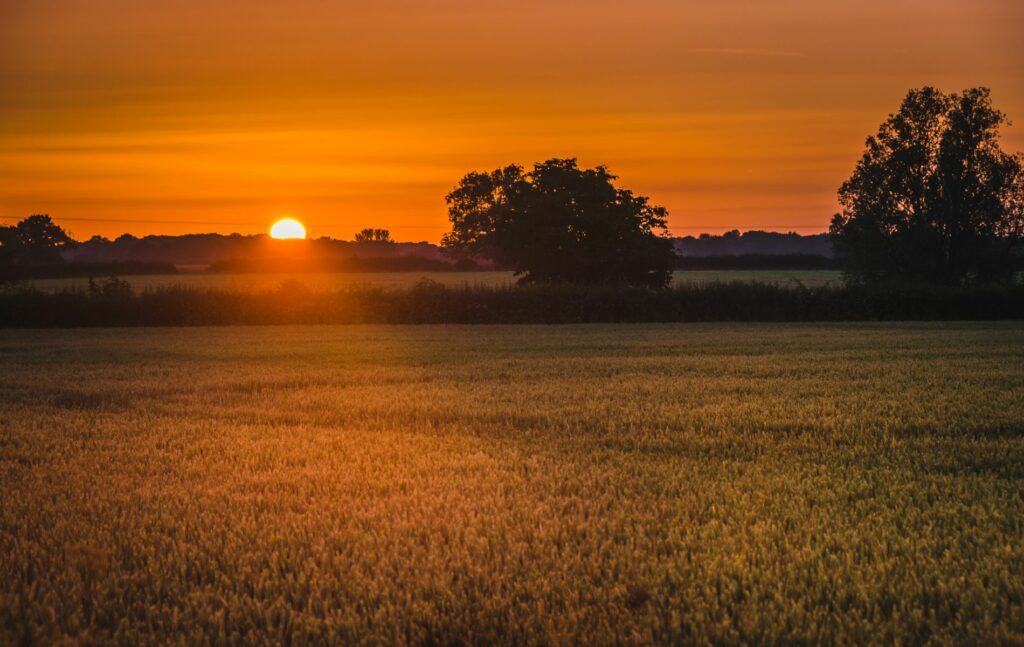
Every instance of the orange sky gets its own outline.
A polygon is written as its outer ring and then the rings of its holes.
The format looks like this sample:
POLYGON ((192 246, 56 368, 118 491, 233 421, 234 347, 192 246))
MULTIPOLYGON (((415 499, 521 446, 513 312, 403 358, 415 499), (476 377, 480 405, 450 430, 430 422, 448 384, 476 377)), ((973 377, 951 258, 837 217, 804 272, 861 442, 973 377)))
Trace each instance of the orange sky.
MULTIPOLYGON (((448 227, 443 196, 466 171, 575 155, 584 165, 607 164, 623 184, 669 208, 673 234, 756 228, 812 232, 824 230, 835 207, 835 191, 861 154, 863 143, 909 88, 931 83, 949 91, 988 84, 998 107, 1024 124, 1024 3, 1017 0, 905 0, 809 1, 557 0, 502 3, 483 0, 375 1, 307 0, 0 0, 0 217, 7 224, 33 213, 49 213, 77 236, 197 232, 258 233, 286 214, 304 221, 311 236, 349 237, 362 226, 389 227, 396 239, 437 241, 448 227)), ((1004 148, 1024 151, 1024 126, 1005 130, 1004 148)))

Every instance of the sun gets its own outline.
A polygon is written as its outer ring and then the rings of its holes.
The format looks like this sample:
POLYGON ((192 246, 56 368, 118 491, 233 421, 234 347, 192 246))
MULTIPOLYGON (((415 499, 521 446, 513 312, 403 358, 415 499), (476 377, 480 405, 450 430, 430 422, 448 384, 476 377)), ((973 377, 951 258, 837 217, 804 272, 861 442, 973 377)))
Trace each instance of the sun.
POLYGON ((306 231, 303 225, 295 219, 283 219, 274 223, 271 228, 269 234, 271 238, 278 239, 306 239, 306 231))

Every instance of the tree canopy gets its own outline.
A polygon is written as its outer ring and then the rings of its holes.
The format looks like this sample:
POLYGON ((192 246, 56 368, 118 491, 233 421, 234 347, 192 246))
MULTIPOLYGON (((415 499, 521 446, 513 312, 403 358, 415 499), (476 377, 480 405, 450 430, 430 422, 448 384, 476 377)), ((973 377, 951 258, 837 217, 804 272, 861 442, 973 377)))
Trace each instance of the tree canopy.
POLYGON ((383 242, 387 243, 394 242, 388 229, 365 228, 355 234, 354 241, 359 243, 372 242, 383 242))
POLYGON ((47 215, 33 215, 12 226, 0 226, 0 268, 14 264, 31 265, 61 262, 60 250, 67 248, 75 244, 73 239, 47 215))
POLYGON ((619 283, 658 287, 667 286, 675 260, 671 240, 664 235, 667 211, 662 207, 650 205, 647 198, 614 186, 615 177, 603 166, 581 170, 575 159, 553 159, 536 164, 530 172, 515 164, 489 172, 469 172, 446 197, 452 230, 442 238, 442 244, 457 256, 485 256, 510 267, 526 282, 619 283))
POLYGON ((866 283, 893 280, 950 284, 986 283, 1012 280, 1015 265, 1013 255, 1024 234, 1024 175, 1021 155, 1004 153, 998 142, 999 128, 1008 122, 1004 114, 993 108, 987 88, 974 88, 948 95, 930 86, 910 91, 896 114, 891 115, 867 141, 867 147, 852 176, 838 189, 842 211, 833 218, 830 232, 836 254, 845 263, 849 277, 866 283))

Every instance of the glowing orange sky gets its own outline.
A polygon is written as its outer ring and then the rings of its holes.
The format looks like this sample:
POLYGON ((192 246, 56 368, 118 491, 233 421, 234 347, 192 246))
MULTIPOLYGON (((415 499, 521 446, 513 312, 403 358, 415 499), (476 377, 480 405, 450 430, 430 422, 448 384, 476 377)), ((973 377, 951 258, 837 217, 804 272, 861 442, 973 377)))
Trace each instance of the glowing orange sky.
MULTIPOLYGON (((347 238, 365 226, 389 228, 398 240, 437 240, 448 227, 443 196, 466 171, 575 155, 583 165, 606 164, 630 188, 669 208, 673 234, 754 228, 823 231, 835 209, 835 191, 859 157, 864 141, 910 88, 932 83, 949 92, 976 85, 991 86, 996 107, 1024 121, 1023 3, 1017 0, 785 1, 584 0, 505 3, 470 0, 395 1, 261 0, 0 0, 0 216, 6 224, 33 213, 48 213, 81 238, 124 233, 261 232, 281 216, 303 220, 310 235, 347 238)), ((1004 148, 1024 151, 1024 127, 1007 128, 1004 148)))

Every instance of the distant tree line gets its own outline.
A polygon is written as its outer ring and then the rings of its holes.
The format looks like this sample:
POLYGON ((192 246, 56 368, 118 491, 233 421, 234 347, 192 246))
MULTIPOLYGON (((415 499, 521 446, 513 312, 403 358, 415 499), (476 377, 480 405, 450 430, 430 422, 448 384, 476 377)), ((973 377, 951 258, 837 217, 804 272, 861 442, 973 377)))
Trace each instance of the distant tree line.
POLYGON ((677 237, 673 239, 674 248, 678 256, 716 256, 725 257, 747 255, 777 256, 794 255, 809 255, 829 257, 833 256, 832 244, 828 233, 803 235, 792 232, 785 233, 779 232, 752 230, 744 232, 733 230, 720 235, 714 235, 705 233, 698 236, 677 237))
MULTIPOLYGON (((179 236, 148 236, 140 238, 127 234, 111 240, 98 236, 62 249, 61 254, 70 260, 63 262, 21 266, 15 274, 22 278, 76 276, 106 276, 112 274, 156 274, 172 272, 176 263, 193 268, 207 266, 209 271, 224 272, 228 266, 236 266, 244 272, 304 271, 299 267, 283 270, 267 251, 264 237, 214 234, 191 234, 179 236)), ((723 235, 705 235, 672 239, 676 252, 675 268, 736 269, 813 269, 831 266, 824 260, 810 261, 825 256, 805 250, 831 250, 827 235, 807 236, 769 232, 748 231, 742 234, 729 232, 723 235)), ((341 241, 324 238, 308 241, 301 255, 293 255, 292 265, 306 263, 305 258, 322 260, 329 269, 320 271, 372 271, 372 266, 386 267, 389 263, 383 259, 397 256, 421 259, 421 264, 406 260, 395 263, 390 271, 401 271, 400 267, 418 270, 514 269, 511 265, 484 263, 490 259, 459 254, 445 255, 442 249, 429 243, 391 243, 380 245, 341 241), (382 259, 364 263, 356 259, 362 258, 382 259)))
POLYGON ((361 243, 393 243, 391 236, 390 231, 386 229, 365 228, 355 234, 354 238, 354 242, 361 243))
MULTIPOLYGON (((141 237, 123 235, 112 241, 97 236, 81 244, 64 256, 71 262, 103 262, 117 260, 132 260, 166 262, 187 266, 203 266, 227 259, 268 257, 274 255, 275 244, 266 235, 216 234, 187 234, 178 236, 152 235, 141 237)), ((291 253, 324 258, 328 257, 412 255, 450 261, 436 245, 425 242, 394 242, 387 230, 377 230, 378 234, 356 235, 363 242, 339 240, 325 237, 303 241, 301 245, 291 245, 291 253)))
POLYGON ((208 271, 221 272, 234 268, 238 271, 456 271, 477 269, 479 265, 472 259, 454 260, 445 255, 437 246, 427 243, 395 243, 385 229, 365 230, 358 236, 363 242, 342 241, 325 238, 306 241, 298 248, 293 246, 287 258, 281 258, 265 235, 188 234, 179 236, 148 236, 140 238, 126 233, 113 241, 97 235, 84 242, 77 242, 47 216, 32 216, 13 226, 0 227, 0 281, 52 278, 176 273, 179 264, 193 270, 207 267, 208 271))

